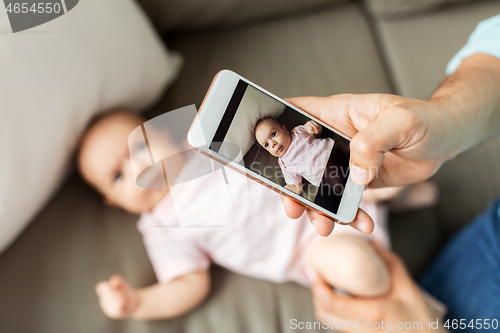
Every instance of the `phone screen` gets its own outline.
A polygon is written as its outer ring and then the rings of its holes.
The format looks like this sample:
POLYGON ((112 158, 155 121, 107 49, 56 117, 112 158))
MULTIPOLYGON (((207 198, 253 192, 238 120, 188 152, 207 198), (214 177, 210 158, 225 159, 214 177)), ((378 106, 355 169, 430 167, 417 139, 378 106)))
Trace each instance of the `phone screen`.
POLYGON ((210 149, 229 159, 234 160, 234 150, 224 148, 238 146, 242 155, 245 167, 279 186, 283 187, 298 194, 302 197, 335 214, 337 213, 349 174, 349 141, 303 114, 298 112, 250 85, 240 79, 210 145, 210 149))

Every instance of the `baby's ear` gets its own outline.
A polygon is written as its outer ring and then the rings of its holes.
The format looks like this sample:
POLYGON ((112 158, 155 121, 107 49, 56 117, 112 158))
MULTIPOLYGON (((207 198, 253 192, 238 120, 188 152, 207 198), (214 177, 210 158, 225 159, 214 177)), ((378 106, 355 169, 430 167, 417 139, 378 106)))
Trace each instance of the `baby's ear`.
POLYGON ((284 130, 287 132, 288 132, 287 126, 284 124, 282 125, 284 130))

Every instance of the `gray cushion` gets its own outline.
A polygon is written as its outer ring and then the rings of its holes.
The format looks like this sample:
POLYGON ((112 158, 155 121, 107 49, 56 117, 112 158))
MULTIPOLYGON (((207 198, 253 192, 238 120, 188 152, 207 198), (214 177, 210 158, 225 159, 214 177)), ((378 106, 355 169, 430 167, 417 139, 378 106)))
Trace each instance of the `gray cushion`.
POLYGON ((407 0, 364 0, 364 3, 371 14, 380 18, 392 18, 417 14, 427 12, 436 9, 458 4, 469 2, 485 1, 483 0, 407 0))
POLYGON ((0 297, 4 306, 0 312, 0 321, 5 332, 87 332, 110 331, 117 325, 106 319, 100 311, 94 291, 95 283, 114 273, 121 273, 129 279, 133 285, 152 283, 154 279, 151 268, 140 237, 135 226, 136 217, 104 206, 101 198, 96 194, 77 177, 71 177, 62 189, 20 237, 0 258, 0 297))
POLYGON ((247 78, 280 97, 308 95, 318 95, 327 96, 332 94, 349 92, 353 93, 390 92, 390 86, 380 57, 374 42, 370 28, 359 7, 349 3, 288 18, 232 29, 191 33, 179 33, 169 40, 169 45, 182 53, 185 59, 185 64, 179 78, 167 92, 161 109, 154 109, 149 115, 153 115, 194 103, 199 106, 215 74, 222 69, 230 69, 247 78))
POLYGON ((230 0, 185 0, 181 1, 169 0, 137 0, 143 7, 157 29, 162 33, 169 32, 167 31, 185 29, 189 30, 202 28, 212 26, 225 26, 250 22, 302 11, 324 5, 345 1, 346 0, 230 0))

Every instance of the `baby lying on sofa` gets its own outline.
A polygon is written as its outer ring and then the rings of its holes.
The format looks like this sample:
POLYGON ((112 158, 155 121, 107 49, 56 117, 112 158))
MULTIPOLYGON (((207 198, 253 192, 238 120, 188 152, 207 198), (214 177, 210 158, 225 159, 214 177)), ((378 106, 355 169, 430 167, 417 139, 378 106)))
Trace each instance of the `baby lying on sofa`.
POLYGON ((302 192, 302 178, 306 179, 314 186, 319 187, 322 182, 327 182, 330 188, 335 191, 338 188, 344 188, 345 182, 342 183, 343 177, 324 177, 325 171, 338 164, 340 162, 333 158, 331 153, 334 146, 335 142, 332 138, 317 138, 322 132, 322 127, 317 123, 312 120, 303 125, 296 126, 290 131, 275 119, 269 118, 265 118, 258 121, 255 127, 255 136, 258 143, 272 155, 278 158, 278 162, 286 182, 285 187, 300 195, 302 192))
MULTIPOLYGON (((84 179, 102 195, 107 203, 141 215, 138 227, 143 235, 146 248, 159 282, 146 288, 134 289, 118 274, 96 285, 96 290, 103 313, 114 319, 132 318, 144 320, 172 318, 183 314, 195 308, 206 298, 210 290, 210 276, 208 270, 212 262, 238 273, 279 283, 293 281, 306 286, 310 286, 318 274, 331 285, 345 292, 361 296, 377 296, 388 292, 390 285, 387 269, 370 244, 368 239, 376 239, 384 246, 388 246, 384 212, 373 202, 363 201, 362 206, 372 217, 377 225, 372 235, 365 236, 349 227, 338 227, 330 237, 321 238, 303 215, 299 220, 290 220, 284 213, 279 195, 252 181, 248 181, 250 194, 236 207, 208 221, 207 225, 226 225, 222 227, 188 228, 171 227, 179 224, 169 189, 159 190, 141 188, 136 185, 129 156, 128 135, 145 121, 141 117, 124 111, 119 111, 102 116, 93 123, 84 135, 77 157, 78 168, 84 179)), ((184 161, 184 169, 195 168, 208 157, 197 153, 194 158, 184 161)), ((165 150, 178 149, 170 142, 165 139, 165 150)), ((195 210, 197 193, 186 193, 193 198, 192 206, 195 210)), ((137 150, 146 149, 142 145, 137 150)))

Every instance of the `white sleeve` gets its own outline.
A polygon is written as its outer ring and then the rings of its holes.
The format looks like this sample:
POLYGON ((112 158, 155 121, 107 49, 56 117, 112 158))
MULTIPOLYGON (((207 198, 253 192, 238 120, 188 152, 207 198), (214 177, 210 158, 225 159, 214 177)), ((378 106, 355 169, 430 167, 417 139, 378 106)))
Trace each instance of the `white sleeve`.
POLYGON ((470 36, 465 46, 451 59, 446 68, 446 74, 451 75, 461 63, 467 57, 477 53, 485 53, 496 57, 500 59, 500 15, 496 15, 479 23, 476 28, 470 36))

